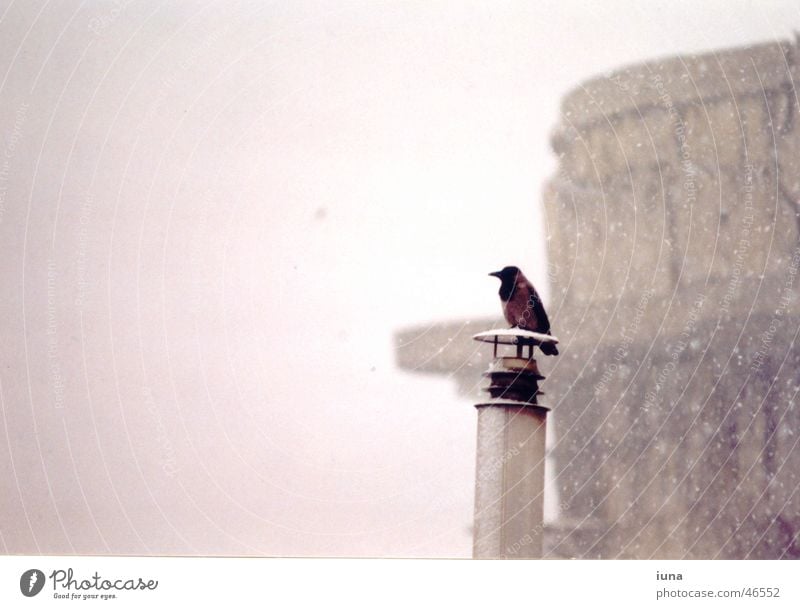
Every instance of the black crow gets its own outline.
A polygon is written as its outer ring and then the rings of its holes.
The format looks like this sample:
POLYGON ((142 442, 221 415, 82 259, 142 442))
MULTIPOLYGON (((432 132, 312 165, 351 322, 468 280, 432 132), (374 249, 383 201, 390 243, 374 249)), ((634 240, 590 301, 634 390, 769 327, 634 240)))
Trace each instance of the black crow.
MULTIPOLYGON (((550 335, 550 324, 541 300, 537 292, 531 283, 517 266, 508 266, 499 271, 488 274, 497 277, 502 281, 499 292, 505 318, 512 327, 550 335)), ((556 344, 546 343, 540 346, 542 352, 548 355, 558 355, 556 344)))

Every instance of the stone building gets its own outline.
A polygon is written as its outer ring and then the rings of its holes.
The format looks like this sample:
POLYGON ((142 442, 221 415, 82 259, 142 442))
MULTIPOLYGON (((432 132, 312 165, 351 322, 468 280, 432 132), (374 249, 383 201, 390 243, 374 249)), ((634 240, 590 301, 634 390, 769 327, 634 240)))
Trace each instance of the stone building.
MULTIPOLYGON (((800 48, 787 42, 643 63, 588 81, 566 96, 552 142, 560 167, 545 189, 544 201, 552 293, 549 307, 563 351, 545 383, 555 426, 553 482, 559 493, 560 520, 549 528, 549 557, 619 558, 800 558, 800 413, 796 404, 800 387, 800 313, 797 309, 800 262, 800 111, 796 83, 800 84, 800 48)), ((398 361, 405 368, 453 375, 467 394, 473 395, 485 362, 469 340, 470 333, 489 326, 486 320, 440 327, 406 350, 415 330, 399 334, 398 361)))

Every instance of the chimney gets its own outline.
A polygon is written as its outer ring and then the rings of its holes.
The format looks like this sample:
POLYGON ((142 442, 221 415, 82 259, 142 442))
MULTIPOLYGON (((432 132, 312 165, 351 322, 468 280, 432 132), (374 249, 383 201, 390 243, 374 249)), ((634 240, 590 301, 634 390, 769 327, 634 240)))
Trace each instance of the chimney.
POLYGON ((544 380, 533 357, 534 348, 545 343, 558 343, 557 339, 551 336, 514 328, 485 331, 475 335, 474 340, 493 344, 494 358, 485 376, 489 378, 488 399, 478 404, 476 487, 473 552, 473 558, 538 558, 542 557, 546 421, 548 408, 538 404, 539 382, 544 380), (498 349, 513 351, 513 355, 498 356, 498 349))

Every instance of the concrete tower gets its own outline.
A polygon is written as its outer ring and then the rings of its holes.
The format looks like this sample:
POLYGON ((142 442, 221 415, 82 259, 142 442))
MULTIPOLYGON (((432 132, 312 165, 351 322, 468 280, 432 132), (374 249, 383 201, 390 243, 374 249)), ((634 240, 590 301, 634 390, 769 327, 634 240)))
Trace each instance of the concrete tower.
POLYGON ((556 406, 559 443, 555 448, 562 499, 572 520, 596 523, 596 528, 574 550, 585 557, 736 558, 800 557, 800 413, 796 404, 800 385, 797 302, 800 207, 800 124, 798 48, 784 43, 644 63, 586 83, 565 98, 553 142, 561 166, 544 193, 554 310, 566 358, 548 385, 561 402, 556 406))

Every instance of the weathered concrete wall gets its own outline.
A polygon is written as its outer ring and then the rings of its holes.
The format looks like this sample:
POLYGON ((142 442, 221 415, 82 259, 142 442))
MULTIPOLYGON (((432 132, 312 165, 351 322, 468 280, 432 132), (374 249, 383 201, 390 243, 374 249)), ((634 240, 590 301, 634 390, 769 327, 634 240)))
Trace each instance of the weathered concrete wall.
POLYGON ((795 405, 800 381, 797 302, 800 183, 800 113, 795 83, 800 83, 799 50, 792 44, 771 45, 646 63, 586 83, 564 99, 561 121, 552 139, 561 166, 544 193, 553 287, 550 309, 564 352, 547 382, 559 441, 555 449, 561 501, 568 522, 591 523, 592 534, 566 535, 562 549, 583 557, 684 558, 800 557, 800 413, 795 405))

